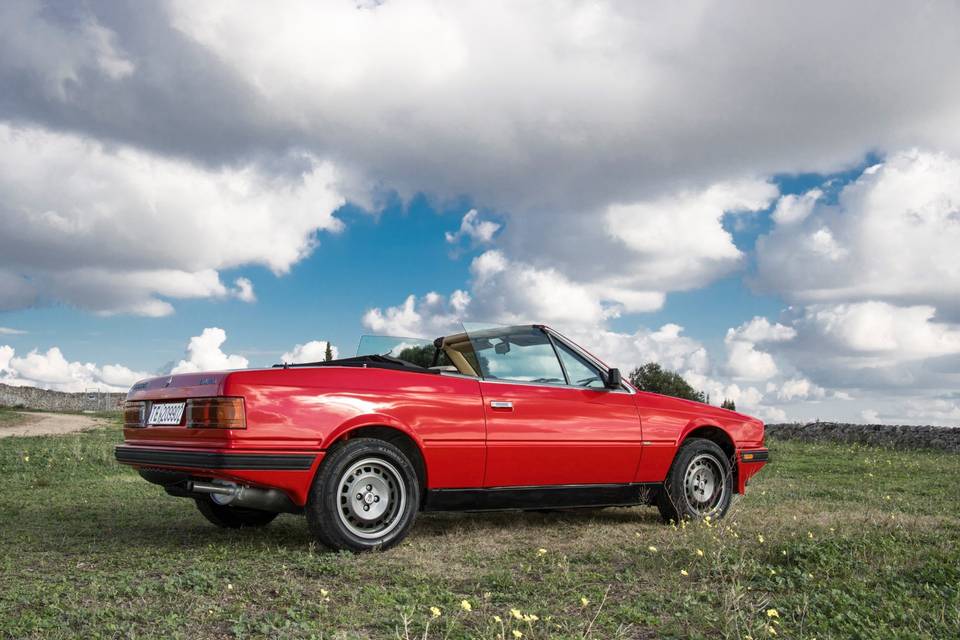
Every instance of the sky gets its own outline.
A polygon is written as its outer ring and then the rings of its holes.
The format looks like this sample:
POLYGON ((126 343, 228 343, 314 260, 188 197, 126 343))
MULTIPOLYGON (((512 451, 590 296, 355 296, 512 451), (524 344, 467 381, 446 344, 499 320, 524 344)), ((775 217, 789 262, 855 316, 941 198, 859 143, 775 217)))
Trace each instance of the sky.
POLYGON ((363 333, 435 338, 467 321, 548 323, 625 372, 650 360, 680 372, 697 388, 768 421, 817 420, 960 425, 960 10, 956 2, 759 3, 711 0, 669 3, 580 1, 542 2, 403 0, 282 3, 168 0, 130 5, 96 0, 81 3, 8 0, 0 4, 0 383, 68 390, 123 390, 147 375, 320 360, 328 342, 339 355, 352 355, 363 333))

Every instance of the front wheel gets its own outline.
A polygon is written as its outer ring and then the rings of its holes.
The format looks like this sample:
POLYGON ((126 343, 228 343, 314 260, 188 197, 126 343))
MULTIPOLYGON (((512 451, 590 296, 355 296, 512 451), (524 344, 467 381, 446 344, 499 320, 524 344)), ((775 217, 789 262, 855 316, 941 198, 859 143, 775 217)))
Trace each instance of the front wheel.
POLYGON ((388 548, 400 542, 407 534, 412 525, 419 507, 420 489, 416 473, 411 463, 400 449, 388 442, 370 438, 356 438, 347 441, 329 452, 314 481, 306 509, 307 520, 312 533, 325 545, 336 550, 365 551, 388 548))
POLYGON ((720 518, 726 513, 732 498, 733 488, 731 464, 727 456, 717 444, 709 440, 698 438, 691 438, 684 442, 678 451, 657 499, 657 505, 664 520, 676 522, 686 519, 720 518))

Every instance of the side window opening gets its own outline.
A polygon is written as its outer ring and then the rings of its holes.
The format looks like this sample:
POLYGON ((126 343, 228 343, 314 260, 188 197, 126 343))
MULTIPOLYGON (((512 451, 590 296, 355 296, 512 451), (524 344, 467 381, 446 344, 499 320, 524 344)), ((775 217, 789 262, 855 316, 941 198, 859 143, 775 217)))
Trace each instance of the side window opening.
POLYGON ((599 369, 561 342, 556 340, 554 342, 571 386, 575 386, 587 388, 604 388, 604 381, 599 369))

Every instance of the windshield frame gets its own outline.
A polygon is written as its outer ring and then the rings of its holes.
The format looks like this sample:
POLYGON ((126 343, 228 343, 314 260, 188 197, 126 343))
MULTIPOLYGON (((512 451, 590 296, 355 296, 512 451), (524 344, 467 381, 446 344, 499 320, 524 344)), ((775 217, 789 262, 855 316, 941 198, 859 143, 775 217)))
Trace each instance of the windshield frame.
MULTIPOLYGON (((598 391, 598 392, 635 394, 636 390, 623 379, 619 388, 607 388, 587 387, 571 384, 567 370, 558 352, 557 344, 560 344, 582 358, 589 364, 597 368, 604 380, 612 367, 611 367, 562 334, 546 325, 540 324, 523 324, 501 325, 490 323, 461 323, 463 334, 454 334, 442 338, 444 345, 449 338, 464 335, 471 347, 475 344, 473 335, 480 333, 480 338, 486 338, 482 334, 489 331, 495 335, 499 329, 508 334, 511 329, 530 329, 542 332, 549 341, 564 377, 564 383, 557 383, 491 378, 483 375, 482 367, 478 367, 477 376, 482 382, 497 384, 511 384, 598 391), (481 329, 472 329, 467 325, 475 325, 481 329)), ((475 348, 474 353, 479 365, 479 354, 475 348)))

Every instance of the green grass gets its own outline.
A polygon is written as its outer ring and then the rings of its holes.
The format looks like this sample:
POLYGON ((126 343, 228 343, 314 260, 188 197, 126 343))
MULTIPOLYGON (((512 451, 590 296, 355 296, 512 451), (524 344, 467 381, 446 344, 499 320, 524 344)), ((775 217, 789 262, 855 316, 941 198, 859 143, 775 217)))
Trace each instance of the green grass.
POLYGON ((356 556, 330 553, 312 543, 302 518, 284 515, 264 530, 222 531, 207 524, 188 500, 172 498, 112 460, 112 446, 121 438, 118 427, 78 435, 0 440, 0 634, 9 638, 137 637, 212 638, 280 637, 325 638, 513 638, 513 629, 529 638, 766 638, 775 630, 777 638, 960 638, 960 519, 955 485, 960 473, 960 456, 926 452, 896 452, 857 446, 771 442, 773 460, 722 523, 674 528, 659 523, 654 508, 639 508, 563 514, 438 514, 421 516, 408 541, 388 552, 356 556), (516 608, 527 622, 510 616, 516 608))
POLYGON ((17 426, 29 420, 30 419, 17 411, 4 407, 0 407, 0 428, 17 426))

